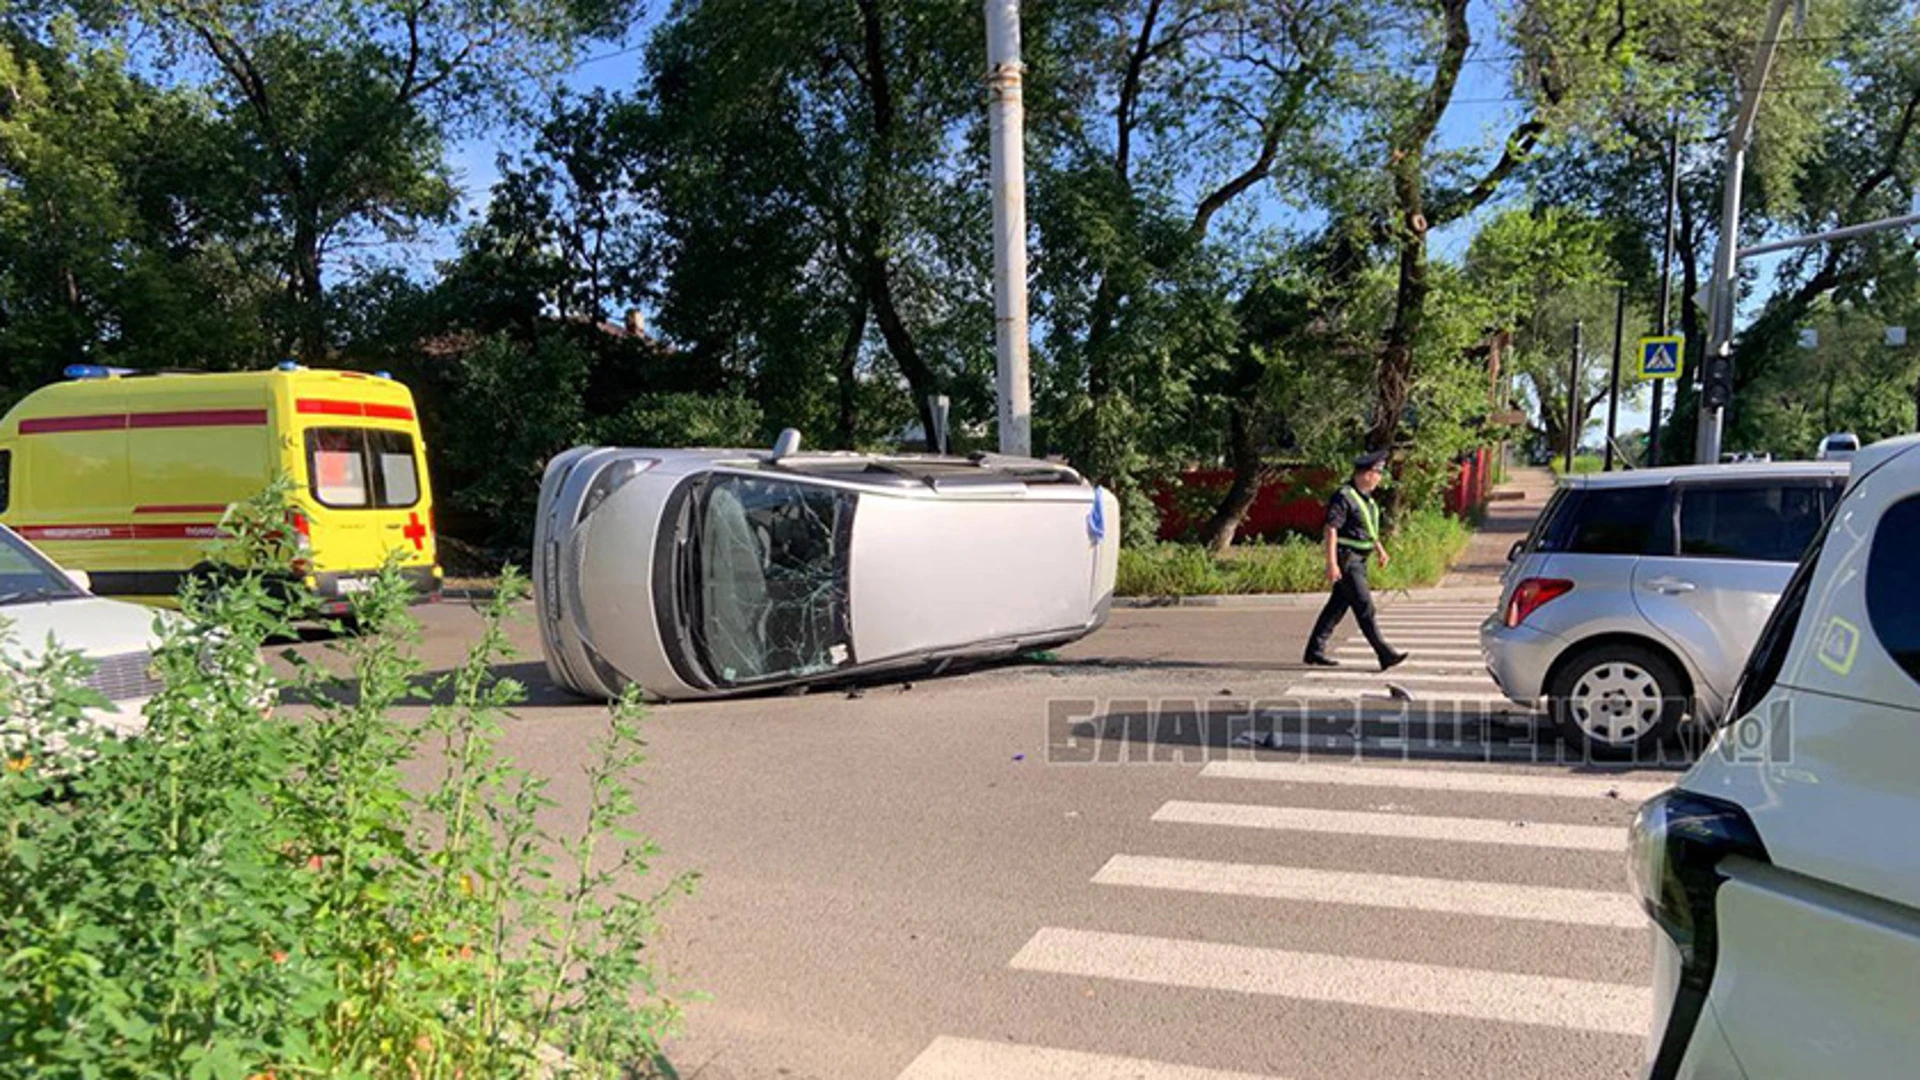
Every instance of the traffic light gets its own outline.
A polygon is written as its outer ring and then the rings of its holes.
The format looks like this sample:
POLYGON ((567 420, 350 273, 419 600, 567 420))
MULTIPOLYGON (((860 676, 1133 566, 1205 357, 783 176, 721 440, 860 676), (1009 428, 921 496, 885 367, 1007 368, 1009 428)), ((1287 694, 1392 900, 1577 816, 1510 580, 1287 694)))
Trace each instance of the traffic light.
POLYGON ((1717 355, 1707 358, 1704 374, 1703 397, 1706 406, 1713 408, 1724 408, 1730 403, 1733 389, 1733 373, 1731 356, 1717 355))

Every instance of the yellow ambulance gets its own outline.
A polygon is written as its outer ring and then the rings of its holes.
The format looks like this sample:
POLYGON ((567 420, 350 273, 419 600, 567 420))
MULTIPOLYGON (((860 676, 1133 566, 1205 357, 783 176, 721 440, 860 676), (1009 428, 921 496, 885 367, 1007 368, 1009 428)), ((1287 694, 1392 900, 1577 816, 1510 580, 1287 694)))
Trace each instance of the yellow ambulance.
POLYGON ((86 571, 97 594, 168 606, 188 574, 209 569, 207 550, 229 505, 259 493, 277 474, 292 478, 305 585, 337 612, 392 553, 422 598, 438 597, 442 575, 437 559, 432 498, 422 438, 411 392, 382 374, 307 369, 287 362, 272 370, 232 373, 141 373, 82 365, 67 369, 67 380, 31 392, 0 420, 0 520, 63 566, 86 571))

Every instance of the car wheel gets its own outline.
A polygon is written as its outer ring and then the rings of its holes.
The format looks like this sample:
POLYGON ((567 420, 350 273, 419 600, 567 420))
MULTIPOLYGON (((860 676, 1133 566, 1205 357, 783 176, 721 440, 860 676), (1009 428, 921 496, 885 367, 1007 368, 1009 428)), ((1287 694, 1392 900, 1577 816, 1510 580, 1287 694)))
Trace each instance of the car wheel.
POLYGON ((1563 665, 1550 688, 1550 711, 1564 741, 1589 756, 1610 759, 1638 757, 1656 748, 1679 724, 1686 710, 1685 684, 1674 664, 1649 649, 1627 644, 1600 645, 1580 652, 1563 665))

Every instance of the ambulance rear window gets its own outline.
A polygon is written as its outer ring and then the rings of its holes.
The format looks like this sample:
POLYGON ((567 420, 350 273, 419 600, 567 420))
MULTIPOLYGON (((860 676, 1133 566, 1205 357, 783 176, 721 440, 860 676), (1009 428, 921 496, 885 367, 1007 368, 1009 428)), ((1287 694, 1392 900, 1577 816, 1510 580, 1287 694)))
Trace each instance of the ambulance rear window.
POLYGON ((309 475, 313 496, 323 505, 336 508, 361 508, 369 506, 369 489, 364 450, 364 440, 359 431, 345 429, 309 430, 307 437, 309 475))
POLYGON ((421 494, 412 435, 404 432, 357 428, 310 429, 306 436, 310 485, 314 498, 324 506, 340 509, 405 508, 419 503, 421 494))
POLYGON ((412 436, 402 432, 375 430, 367 432, 369 449, 375 464, 376 494, 380 506, 384 508, 407 508, 419 503, 420 489, 412 436))

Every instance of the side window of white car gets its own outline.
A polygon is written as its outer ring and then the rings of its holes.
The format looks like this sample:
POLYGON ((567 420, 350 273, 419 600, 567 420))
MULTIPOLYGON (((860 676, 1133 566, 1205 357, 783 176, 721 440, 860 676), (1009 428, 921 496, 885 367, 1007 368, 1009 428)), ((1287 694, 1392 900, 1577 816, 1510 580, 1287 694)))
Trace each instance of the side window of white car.
POLYGON ((1865 585, 1867 607, 1874 633, 1890 656, 1914 680, 1920 683, 1920 602, 1920 562, 1913 557, 1913 538, 1920 533, 1920 495, 1910 496, 1889 508, 1878 524, 1869 559, 1865 585))

